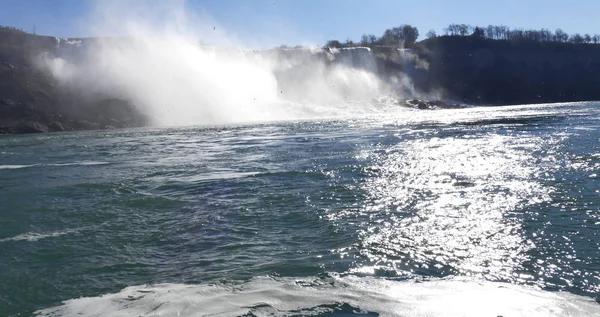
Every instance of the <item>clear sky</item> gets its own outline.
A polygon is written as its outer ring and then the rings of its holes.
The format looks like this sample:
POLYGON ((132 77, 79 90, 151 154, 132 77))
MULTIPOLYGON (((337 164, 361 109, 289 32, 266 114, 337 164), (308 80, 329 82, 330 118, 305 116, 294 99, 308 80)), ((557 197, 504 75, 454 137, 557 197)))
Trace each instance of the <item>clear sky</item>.
MULTIPOLYGON (((186 0, 177 1, 173 3, 185 2, 186 10, 213 18, 219 26, 243 42, 259 42, 266 45, 287 44, 323 44, 330 39, 344 40, 348 39, 359 40, 362 34, 371 33, 380 36, 386 28, 406 24, 418 27, 422 38, 431 28, 440 34, 449 23, 462 23, 474 25, 503 24, 513 28, 546 28, 553 30, 559 27, 568 33, 600 33, 600 1, 594 0, 561 1, 555 0, 509 0, 497 1, 475 0, 414 0, 410 1, 396 0, 186 0)), ((0 0, 0 25, 16 26, 31 32, 35 24, 37 34, 52 35, 62 37, 78 37, 92 35, 82 26, 92 7, 103 4, 102 0, 0 0)), ((167 0, 131 0, 150 6, 159 2, 163 5, 167 0)), ((123 4, 129 0, 120 0, 123 4)))

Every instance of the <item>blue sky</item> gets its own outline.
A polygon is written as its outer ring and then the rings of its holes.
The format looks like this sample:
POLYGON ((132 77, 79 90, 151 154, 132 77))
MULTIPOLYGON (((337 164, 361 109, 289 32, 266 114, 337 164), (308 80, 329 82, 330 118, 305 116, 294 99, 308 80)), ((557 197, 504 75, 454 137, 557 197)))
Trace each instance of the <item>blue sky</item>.
MULTIPOLYGON (((462 23, 475 25, 504 24, 511 27, 555 29, 559 27, 568 33, 600 33, 600 1, 586 0, 568 2, 553 0, 506 0, 502 1, 468 0, 445 1, 441 0, 418 1, 386 0, 186 0, 187 10, 210 17, 222 28, 242 42, 260 42, 266 45, 287 44, 323 44, 327 39, 358 40, 363 33, 372 33, 378 36, 387 28, 403 24, 410 24, 417 27, 423 37, 428 30, 433 29, 440 33, 449 23, 462 23)), ((75 37, 92 35, 83 26, 94 5, 102 4, 101 0, 0 0, 0 24, 14 26, 31 31, 35 24, 37 33, 62 37, 75 37)), ((134 0, 151 6, 159 2, 163 5, 167 0, 134 0)))

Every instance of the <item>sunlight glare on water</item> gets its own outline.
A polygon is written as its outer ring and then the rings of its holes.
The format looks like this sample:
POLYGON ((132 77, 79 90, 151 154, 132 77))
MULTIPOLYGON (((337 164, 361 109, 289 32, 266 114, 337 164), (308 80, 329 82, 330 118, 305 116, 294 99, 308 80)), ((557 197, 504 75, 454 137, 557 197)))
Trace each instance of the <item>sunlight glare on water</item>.
MULTIPOLYGON (((356 259, 366 258, 368 262, 359 264, 351 271, 370 274, 381 269, 393 275, 420 274, 431 271, 443 272, 442 276, 457 274, 502 281, 523 282, 534 277, 519 272, 535 242, 523 235, 523 222, 516 214, 525 207, 549 201, 553 188, 540 182, 554 166, 540 161, 535 155, 545 152, 546 161, 564 137, 525 136, 508 128, 503 134, 490 134, 483 131, 464 132, 461 127, 440 132, 436 129, 403 130, 394 135, 399 140, 393 145, 376 145, 361 152, 357 157, 363 161, 373 163, 363 169, 370 176, 362 186, 368 197, 362 209, 354 211, 343 210, 329 215, 332 220, 360 220, 360 242, 353 246, 356 259)), ((342 254, 348 254, 349 250, 338 250, 342 254)))
POLYGON ((404 111, 388 116, 205 127, 103 131, 0 137, 4 160, 0 172, 0 198, 6 214, 0 245, 7 256, 0 258, 0 312, 8 311, 8 315, 73 316, 89 315, 106 316, 240 316, 340 315, 427 316, 597 316, 600 279, 598 227, 600 220, 597 174, 600 165, 598 123, 599 104, 537 105, 446 111, 404 111))

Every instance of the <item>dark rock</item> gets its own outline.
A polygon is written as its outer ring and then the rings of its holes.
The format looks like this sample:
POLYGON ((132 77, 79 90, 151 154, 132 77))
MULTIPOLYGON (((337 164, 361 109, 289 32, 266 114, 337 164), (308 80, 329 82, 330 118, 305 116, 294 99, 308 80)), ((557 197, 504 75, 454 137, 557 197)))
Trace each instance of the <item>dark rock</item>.
POLYGON ((430 100, 408 99, 410 100, 400 101, 399 104, 405 107, 423 110, 449 109, 457 109, 464 108, 464 106, 459 104, 450 104, 443 101, 438 100, 428 101, 430 100))
POLYGON ((92 122, 85 120, 75 120, 70 123, 71 128, 72 127, 76 130, 95 130, 100 129, 100 125, 94 122, 92 122))
POLYGON ((96 122, 103 126, 111 126, 123 128, 126 127, 137 127, 146 125, 148 123, 148 119, 138 110, 134 104, 127 100, 116 98, 101 100, 95 103, 90 106, 91 113, 94 115, 94 122, 96 122))
POLYGON ((2 129, 0 133, 30 133, 50 131, 81 130, 111 128, 137 127, 147 125, 149 121, 148 116, 140 112, 138 108, 129 101, 115 98, 97 101, 98 96, 85 89, 71 89, 60 84, 48 70, 39 68, 35 58, 43 54, 51 56, 56 53, 57 41, 55 37, 39 36, 8 28, 0 28, 0 123, 2 129))
POLYGON ((26 122, 18 124, 14 129, 14 132, 19 133, 44 133, 48 132, 48 127, 38 122, 30 121, 31 122, 26 122))
POLYGON ((420 76, 410 75, 416 89, 422 92, 440 92, 444 98, 460 101, 469 104, 489 105, 494 104, 514 104, 600 100, 600 75, 600 45, 567 43, 481 39, 461 36, 441 36, 425 40, 415 45, 413 52, 419 59, 428 65, 427 69, 418 70, 420 76))
POLYGON ((48 128, 53 132, 58 132, 65 131, 65 130, 63 126, 60 122, 54 121, 48 125, 48 128))
POLYGON ((460 104, 453 104, 447 103, 443 101, 437 100, 433 100, 435 101, 430 101, 431 105, 440 109, 460 109, 465 108, 465 106, 460 104))
POLYGON ((29 112, 33 112, 35 109, 35 107, 33 103, 31 102, 25 102, 20 105, 20 106, 24 111, 29 112))
POLYGON ((424 101, 423 100, 411 99, 412 100, 407 100, 404 102, 406 106, 413 108, 420 109, 430 109, 427 103, 424 101))
POLYGON ((0 101, 0 106, 15 106, 16 104, 13 100, 6 98, 4 98, 0 100, 1 102, 0 101))
POLYGON ((14 131, 9 127, 4 126, 0 126, 0 135, 5 134, 14 133, 14 131))

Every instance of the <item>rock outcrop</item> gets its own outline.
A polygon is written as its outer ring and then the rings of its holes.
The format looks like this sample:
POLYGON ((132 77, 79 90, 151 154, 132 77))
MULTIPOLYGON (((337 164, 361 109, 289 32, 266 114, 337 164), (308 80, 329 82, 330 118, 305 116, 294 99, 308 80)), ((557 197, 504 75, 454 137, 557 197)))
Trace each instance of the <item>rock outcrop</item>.
POLYGON ((449 103, 439 100, 428 100, 412 99, 408 99, 410 100, 400 101, 399 105, 404 107, 422 110, 427 110, 448 109, 458 109, 465 108, 465 105, 449 103))
POLYGON ((412 51, 420 60, 427 64, 427 68, 417 69, 411 76, 415 87, 422 92, 443 92, 440 97, 472 104, 495 104, 499 105, 600 100, 600 44, 583 44, 548 42, 521 42, 458 36, 443 36, 426 40, 415 45, 412 51))
POLYGON ((47 72, 39 68, 35 63, 35 57, 44 52, 55 52, 60 39, 52 37, 32 35, 15 29, 0 28, 0 134, 13 133, 37 133, 79 130, 113 128, 138 127, 148 124, 149 118, 129 101, 115 98, 105 99, 80 96, 60 87, 59 83, 47 72))

